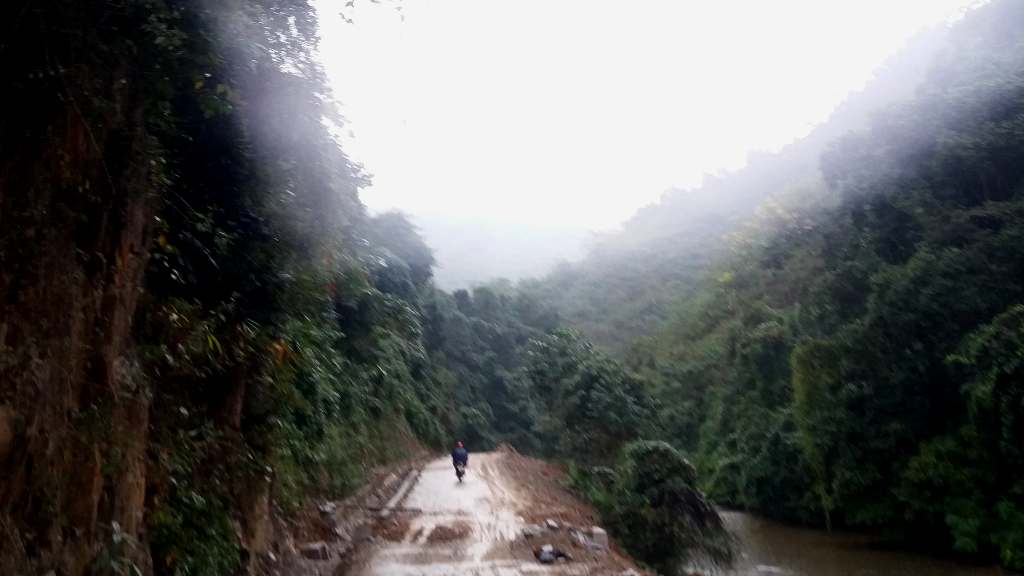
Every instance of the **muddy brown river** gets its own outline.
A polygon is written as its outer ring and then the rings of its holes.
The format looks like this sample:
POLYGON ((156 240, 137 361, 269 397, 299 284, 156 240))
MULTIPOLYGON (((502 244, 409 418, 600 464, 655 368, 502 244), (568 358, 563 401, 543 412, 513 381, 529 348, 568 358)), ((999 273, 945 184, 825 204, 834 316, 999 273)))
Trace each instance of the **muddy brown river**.
POLYGON ((732 576, 1000 576, 1006 573, 994 567, 982 567, 872 546, 870 540, 860 535, 844 534, 831 534, 821 531, 791 527, 739 512, 724 512, 723 516, 727 524, 740 540, 741 553, 736 566, 725 574, 732 576))

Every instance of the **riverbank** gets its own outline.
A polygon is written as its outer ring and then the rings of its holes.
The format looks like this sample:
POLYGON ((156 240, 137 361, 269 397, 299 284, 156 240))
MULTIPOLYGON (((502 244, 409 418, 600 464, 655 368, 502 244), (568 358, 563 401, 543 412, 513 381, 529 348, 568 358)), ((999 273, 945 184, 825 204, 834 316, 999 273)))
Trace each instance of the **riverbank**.
POLYGON ((994 566, 981 566, 881 547, 875 539, 859 534, 824 531, 791 526, 738 511, 723 511, 722 516, 729 530, 738 538, 738 552, 735 566, 725 573, 729 576, 988 576, 1004 576, 1012 574, 994 566))

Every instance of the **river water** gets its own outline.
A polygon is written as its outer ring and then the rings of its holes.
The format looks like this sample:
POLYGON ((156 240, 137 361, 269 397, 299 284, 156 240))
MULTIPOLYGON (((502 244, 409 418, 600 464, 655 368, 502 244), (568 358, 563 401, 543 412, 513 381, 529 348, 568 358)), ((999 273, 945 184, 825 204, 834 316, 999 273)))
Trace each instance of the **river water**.
POLYGON ((726 524, 739 540, 740 553, 735 568, 725 573, 731 576, 1000 576, 1006 573, 994 567, 982 567, 958 563, 954 561, 872 546, 872 541, 865 536, 850 534, 831 534, 821 531, 788 526, 742 513, 729 511, 722 514, 726 524))

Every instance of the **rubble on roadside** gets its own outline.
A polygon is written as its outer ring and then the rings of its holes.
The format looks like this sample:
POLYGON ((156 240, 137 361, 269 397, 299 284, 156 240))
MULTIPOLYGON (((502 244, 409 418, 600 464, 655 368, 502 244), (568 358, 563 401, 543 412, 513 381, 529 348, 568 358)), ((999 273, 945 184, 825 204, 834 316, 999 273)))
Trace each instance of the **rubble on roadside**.
POLYGON ((324 501, 306 508, 306 512, 288 519, 280 518, 282 536, 274 550, 260 558, 260 567, 255 573, 270 576, 311 576, 341 573, 359 551, 372 546, 377 540, 376 532, 381 532, 384 537, 401 529, 397 525, 405 519, 389 517, 393 510, 388 502, 400 492, 403 484, 413 482, 419 471, 419 463, 411 462, 378 477, 359 492, 342 501, 324 501))
POLYGON ((530 539, 538 537, 544 534, 545 531, 544 528, 536 524, 528 524, 522 528, 522 535, 526 538, 530 539))
POLYGON ((550 544, 546 544, 534 550, 534 555, 541 564, 552 564, 558 561, 572 561, 573 559, 571 555, 557 548, 550 544))
POLYGON ((556 540, 569 543, 574 547, 583 549, 596 554, 605 554, 609 548, 608 532, 599 526, 577 527, 548 518, 543 525, 535 524, 526 524, 522 530, 522 538, 529 540, 535 540, 547 541, 542 545, 531 548, 534 556, 541 564, 550 564, 560 561, 572 562, 573 558, 571 554, 551 543, 556 540))

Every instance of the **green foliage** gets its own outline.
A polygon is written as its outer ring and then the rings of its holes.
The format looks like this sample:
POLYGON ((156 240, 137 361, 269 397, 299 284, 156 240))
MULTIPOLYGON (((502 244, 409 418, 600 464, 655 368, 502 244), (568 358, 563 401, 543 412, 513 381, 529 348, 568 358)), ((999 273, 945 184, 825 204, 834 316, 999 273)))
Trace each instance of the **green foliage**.
POLYGON ((211 574, 232 574, 240 564, 240 552, 227 506, 223 501, 203 495, 184 486, 175 487, 168 502, 150 517, 150 541, 154 558, 161 572, 177 576, 187 576, 211 574))
MULTIPOLYGON (((33 277, 35 266, 66 246, 87 275, 72 281, 85 285, 111 273, 98 244, 118 245, 116 258, 149 258, 132 328, 141 376, 131 381, 152 405, 148 420, 147 533, 157 575, 230 574, 240 566, 241 493, 250 486, 271 486, 275 505, 292 511, 313 495, 339 496, 358 486, 370 467, 403 455, 409 444, 447 445, 456 434, 476 451, 507 441, 527 451, 574 461, 577 486, 598 504, 628 548, 661 570, 675 569, 693 549, 724 560, 728 550, 716 515, 696 487, 721 502, 801 521, 882 529, 945 543, 959 552, 998 557, 1007 567, 1024 568, 1024 359, 1024 39, 1021 4, 1003 0, 977 8, 951 31, 920 90, 873 119, 856 99, 808 138, 774 155, 758 155, 738 174, 708 178, 700 191, 674 191, 597 244, 586 262, 562 267, 545 280, 513 287, 504 281, 446 295, 431 284, 433 256, 411 223, 399 213, 368 217, 357 193, 368 179, 330 134, 343 123, 317 62, 316 13, 308 3, 261 0, 215 3, 130 0, 114 3, 63 1, 19 4, 10 48, 3 49, 14 113, 4 127, 4 167, 33 166, 4 187, 0 249, 1 281, 33 277), (604 355, 578 333, 561 328, 562 317, 617 356, 604 355), (665 434, 673 444, 635 442, 665 434), (152 237, 148 250, 130 244, 152 237)), ((6 376, 37 355, 37 342, 27 340, 2 363, 6 376)), ((893 66, 900 96, 910 95, 920 66, 893 66)), ((47 481, 36 517, 56 512, 60 485, 47 481)), ((114 545, 98 561, 114 573, 132 571, 114 545)), ((118 290, 135 295, 134 279, 117 277, 118 290)), ((885 90, 875 86, 859 101, 872 102, 885 90)), ((75 416, 87 427, 99 412, 75 416)), ((119 463, 104 459, 108 477, 119 463)))
POLYGON ((470 446, 494 446, 496 441, 493 435, 494 420, 493 415, 486 415, 478 408, 461 406, 458 411, 454 435, 470 446))
POLYGON ((573 462, 568 466, 568 485, 587 501, 591 503, 603 514, 613 506, 613 489, 616 478, 615 468, 602 466, 590 466, 580 465, 573 462))
MULTIPOLYGON (((429 282, 433 257, 408 221, 398 214, 368 218, 357 194, 367 179, 342 152, 325 124, 342 125, 316 58, 316 14, 309 4, 250 1, 211 5, 187 3, 172 8, 156 0, 123 3, 122 11, 148 13, 143 27, 118 31, 147 56, 145 70, 158 72, 139 80, 150 101, 141 109, 152 147, 138 164, 159 167, 159 185, 143 190, 158 208, 146 277, 134 326, 145 372, 153 387, 150 541, 158 574, 230 574, 238 567, 240 543, 233 527, 240 519, 240 487, 270 484, 275 505, 291 511, 313 496, 338 496, 359 486, 369 468, 402 456, 411 444, 444 445, 448 439, 446 383, 427 355, 423 335, 421 302, 433 289, 429 282)), ((107 157, 116 162, 118 150, 110 149, 107 157)))
POLYGON ((600 352, 575 331, 559 329, 553 317, 528 292, 518 291, 500 283, 449 296, 436 291, 426 307, 425 332, 430 355, 452 382, 456 434, 472 450, 506 441, 521 450, 569 462, 574 486, 612 521, 613 533, 644 559, 658 566, 675 566, 695 550, 718 563, 729 559, 729 544, 717 514, 695 487, 692 467, 673 449, 662 443, 634 443, 618 472, 600 466, 616 462, 624 446, 661 431, 657 407, 647 381, 626 370, 620 363, 600 352), (656 462, 655 479, 639 464, 648 458, 656 462))
POLYGON ((531 344, 557 325, 557 321, 531 297, 499 284, 475 288, 472 292, 458 291, 451 295, 435 290, 425 296, 423 321, 425 346, 429 359, 437 369, 435 377, 448 387, 450 412, 456 419, 449 424, 470 449, 479 450, 509 441, 521 449, 534 450, 540 441, 535 433, 539 411, 533 386, 523 375, 531 344))
POLYGON ((432 252, 419 236, 417 230, 406 217, 396 212, 390 212, 373 217, 367 230, 370 244, 381 248, 392 258, 399 261, 409 269, 409 283, 414 286, 423 286, 432 276, 432 268, 435 262, 432 252))
POLYGON ((681 573, 685 563, 697 561, 723 565, 732 559, 732 542, 712 504, 696 489, 696 470, 679 452, 664 442, 638 441, 627 445, 614 472, 598 469, 590 473, 584 482, 576 473, 577 486, 584 485, 622 543, 634 556, 665 574, 681 573))
POLYGON ((840 445, 839 428, 843 418, 842 407, 836 399, 842 383, 839 371, 841 350, 826 342, 810 341, 794 350, 791 361, 793 368, 793 408, 798 432, 797 436, 803 456, 814 475, 814 488, 820 499, 821 509, 825 516, 826 527, 831 530, 831 513, 835 506, 831 487, 833 479, 832 470, 835 465, 836 456, 830 452, 840 445))
POLYGON ((922 519, 947 525, 955 550, 972 553, 994 549, 1004 564, 1012 568, 1024 566, 1021 556, 1021 535, 1024 531, 1024 483, 1021 478, 1024 468, 1020 439, 1024 433, 1024 344, 1024 306, 1015 305, 991 322, 966 337, 957 352, 948 358, 949 365, 964 382, 961 391, 968 413, 960 428, 924 443, 902 473, 897 492, 902 501, 922 519))
MULTIPOLYGON (((245 527, 269 510, 254 511, 253 499, 289 514, 315 498, 340 497, 360 485, 371 468, 408 455, 415 448, 447 446, 456 434, 477 451, 508 441, 525 450, 593 462, 612 460, 622 445, 656 429, 656 408, 646 382, 572 333, 558 332, 559 318, 536 294, 503 281, 447 295, 432 285, 434 257, 409 220, 397 213, 369 217, 357 194, 368 178, 342 151, 332 133, 344 125, 318 62, 316 13, 311 3, 270 0, 215 2, 136 0, 109 2, 56 0, 8 7, 15 42, 0 49, 11 78, 11 109, 20 110, 3 129, 3 166, 20 167, 11 185, 4 174, 0 235, 0 283, 16 292, 50 284, 48 276, 35 279, 37 264, 70 254, 72 289, 52 293, 80 294, 89 315, 110 316, 120 345, 109 346, 109 334, 75 334, 70 340, 102 341, 104 353, 78 359, 93 388, 74 389, 77 397, 118 392, 109 383, 123 378, 149 411, 139 415, 148 461, 128 482, 144 482, 146 528, 117 538, 146 535, 156 576, 227 575, 242 570, 245 527)), ((44 478, 31 498, 42 542, 63 529, 61 479, 44 478)), ((89 450, 119 428, 105 419, 114 401, 72 414, 89 450)), ((119 542, 75 542, 81 550, 103 549, 95 569, 119 574, 133 571, 119 542)), ((6 376, 24 364, 47 371, 30 339, 0 363, 6 376)), ((115 480, 120 462, 116 448, 103 449, 103 478, 115 480)), ((63 557, 33 545, 32 555, 63 557)))
POLYGON ((533 342, 528 352, 529 359, 525 368, 540 414, 537 428, 538 434, 549 453, 562 455, 587 464, 613 461, 624 444, 657 429, 653 400, 645 382, 626 372, 618 363, 599 352, 574 332, 562 330, 533 342))
MULTIPOLYGON (((775 155, 755 157, 742 172, 707 180, 700 191, 673 192, 604 239, 583 264, 564 267, 533 289, 574 325, 625 360, 628 369, 648 383, 669 440, 692 455, 699 483, 715 501, 807 523, 873 529, 935 548, 937 542, 959 552, 1022 566, 1021 422, 1020 325, 1024 269, 1024 33, 1016 24, 1024 15, 1020 3, 1004 0, 977 7, 927 50, 933 63, 919 86, 897 90, 905 98, 855 122, 842 111, 806 139, 775 155)), ((850 99, 846 106, 865 111, 880 85, 850 99)))

